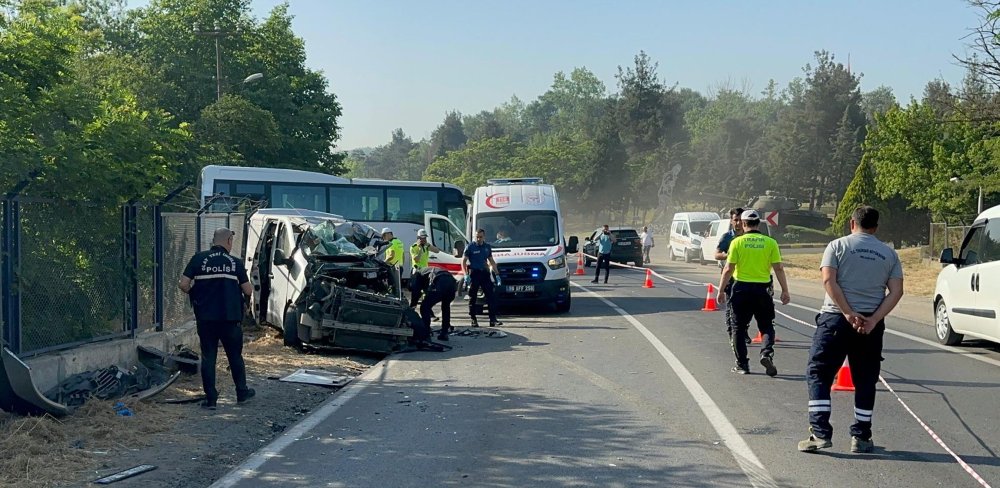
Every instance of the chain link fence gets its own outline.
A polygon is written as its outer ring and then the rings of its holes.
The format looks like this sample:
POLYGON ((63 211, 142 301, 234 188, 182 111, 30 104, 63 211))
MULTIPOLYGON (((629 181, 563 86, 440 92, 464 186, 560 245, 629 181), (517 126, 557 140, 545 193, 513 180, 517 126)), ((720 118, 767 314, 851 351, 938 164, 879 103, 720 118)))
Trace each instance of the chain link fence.
POLYGON ((4 343, 18 355, 29 356, 90 342, 133 335, 137 332, 175 328, 195 319, 187 295, 179 290, 177 282, 194 253, 211 248, 213 234, 218 228, 227 227, 235 232, 233 254, 242 254, 246 232, 245 213, 224 214, 164 213, 161 206, 147 204, 102 206, 79 202, 10 196, 0 199, 0 315, 4 343))
POLYGON ((942 251, 947 248, 951 248, 955 250, 956 254, 962 243, 965 235, 972 226, 963 223, 947 222, 930 223, 929 234, 929 244, 927 247, 927 258, 936 259, 940 257, 942 251))

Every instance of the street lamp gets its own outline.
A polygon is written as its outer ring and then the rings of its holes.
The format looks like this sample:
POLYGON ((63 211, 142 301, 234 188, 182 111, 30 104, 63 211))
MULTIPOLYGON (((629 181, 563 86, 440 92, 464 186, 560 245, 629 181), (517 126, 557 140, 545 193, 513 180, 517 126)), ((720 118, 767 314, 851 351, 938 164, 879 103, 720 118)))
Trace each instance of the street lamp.
MULTIPOLYGON (((982 188, 981 184, 978 188, 977 212, 977 216, 982 213, 983 209, 983 197, 982 188)), ((952 177, 949 182, 956 183, 963 181, 959 177, 952 177)))
POLYGON ((220 49, 219 38, 228 36, 234 34, 234 32, 221 30, 218 24, 215 24, 212 30, 200 30, 197 23, 193 25, 194 33, 199 36, 205 37, 209 37, 214 39, 216 55, 216 73, 217 95, 217 101, 221 99, 222 86, 221 81, 221 53, 220 49))
POLYGON ((245 84, 251 83, 259 80, 263 79, 264 75, 261 73, 255 73, 248 76, 244 79, 242 83, 245 84))

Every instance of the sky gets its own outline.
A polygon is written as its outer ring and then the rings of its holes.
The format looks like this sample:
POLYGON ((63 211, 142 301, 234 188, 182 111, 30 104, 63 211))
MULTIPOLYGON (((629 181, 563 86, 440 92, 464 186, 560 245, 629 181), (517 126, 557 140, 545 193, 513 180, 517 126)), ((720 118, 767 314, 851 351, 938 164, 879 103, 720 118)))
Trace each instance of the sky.
MULTIPOLYGON (((294 32, 305 41, 308 67, 323 72, 342 105, 340 150, 377 146, 389 141, 394 128, 401 128, 416 141, 429 136, 448 111, 457 110, 468 115, 495 108, 515 95, 527 103, 546 91, 556 73, 584 66, 596 74, 613 93, 617 66, 628 66, 641 49, 659 64, 659 75, 667 84, 690 88, 706 94, 723 84, 758 94, 772 78, 782 87, 802 72, 816 50, 827 50, 861 74, 862 91, 888 85, 903 104, 912 96, 919 98, 927 82, 938 77, 956 85, 965 73, 952 57, 969 54, 967 35, 979 23, 978 12, 962 0, 850 0, 828 1, 776 0, 740 1, 623 0, 618 2, 586 0, 429 1, 289 0, 294 32)), ((280 0, 251 0, 255 17, 264 17, 280 0)), ((132 6, 147 4, 146 0, 128 2, 132 6)))

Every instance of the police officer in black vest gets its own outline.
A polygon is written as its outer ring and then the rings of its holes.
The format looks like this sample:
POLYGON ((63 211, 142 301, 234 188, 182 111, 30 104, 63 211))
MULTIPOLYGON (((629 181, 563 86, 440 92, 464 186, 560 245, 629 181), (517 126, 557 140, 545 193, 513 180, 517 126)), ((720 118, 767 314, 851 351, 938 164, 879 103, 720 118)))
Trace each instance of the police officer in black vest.
POLYGON ((201 374, 206 398, 201 407, 215 410, 218 394, 215 375, 218 346, 221 341, 226 354, 236 389, 238 403, 243 403, 255 395, 255 390, 247 387, 245 365, 242 356, 243 341, 241 323, 243 316, 244 299, 251 295, 252 291, 243 262, 230 254, 233 244, 234 232, 226 228, 220 228, 214 232, 213 245, 209 250, 195 254, 187 266, 179 282, 180 289, 189 295, 195 314, 201 350, 201 374))

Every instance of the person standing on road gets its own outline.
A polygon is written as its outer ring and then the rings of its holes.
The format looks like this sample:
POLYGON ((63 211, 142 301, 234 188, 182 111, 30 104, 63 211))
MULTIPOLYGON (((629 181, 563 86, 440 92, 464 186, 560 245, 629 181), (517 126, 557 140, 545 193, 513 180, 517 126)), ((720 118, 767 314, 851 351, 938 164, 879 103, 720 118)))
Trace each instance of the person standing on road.
POLYGON ((485 232, 482 228, 476 231, 476 239, 466 247, 462 263, 462 269, 465 276, 465 281, 468 286, 469 304, 469 313, 473 327, 479 327, 475 312, 478 292, 482 289, 485 297, 491 327, 498 325, 494 287, 494 283, 490 273, 491 269, 499 275, 499 270, 492 256, 492 249, 485 239, 485 232))
POLYGON ((651 262, 650 255, 651 250, 655 245, 652 233, 648 230, 648 226, 643 226, 642 232, 640 236, 642 248, 642 254, 643 264, 648 264, 651 262))
POLYGON ((236 389, 237 403, 244 403, 256 394, 255 390, 247 386, 245 364, 242 356, 243 340, 241 323, 244 315, 244 298, 251 296, 253 289, 249 282, 243 261, 230 255, 233 244, 234 232, 226 227, 215 230, 212 247, 208 250, 195 254, 188 263, 178 283, 180 290, 189 295, 195 313, 201 353, 201 374, 205 396, 201 406, 212 410, 216 408, 218 397, 216 386, 216 366, 218 348, 220 341, 227 357, 236 389))
POLYGON ((616 239, 612 236, 608 225, 605 224, 601 233, 596 239, 596 244, 598 255, 596 265, 595 277, 590 283, 598 283, 602 265, 604 266, 605 272, 604 283, 607 285, 610 271, 610 258, 613 244, 616 239))
POLYGON ((429 329, 433 315, 433 306, 440 303, 442 314, 442 326, 437 338, 447 342, 449 334, 453 328, 450 321, 451 315, 450 307, 457 294, 457 284, 453 275, 444 269, 433 267, 424 267, 414 273, 411 277, 416 292, 424 295, 419 311, 425 327, 429 329))
POLYGON ((817 327, 814 333, 806 374, 809 393, 808 407, 811 436, 797 445, 800 451, 808 452, 832 447, 831 404, 830 390, 836 374, 847 358, 855 388, 855 422, 850 428, 852 453, 867 453, 873 450, 871 426, 885 329, 884 319, 895 307, 903 295, 903 275, 901 263, 895 251, 874 236, 878 226, 879 212, 870 206, 860 206, 853 212, 850 222, 851 234, 833 241, 827 245, 821 265, 822 276, 826 295, 821 312, 816 318, 817 327))
POLYGON ((766 374, 773 377, 778 373, 773 361, 774 333, 773 321, 775 316, 773 299, 770 290, 772 268, 782 288, 780 298, 782 305, 790 302, 787 280, 781 263, 780 251, 775 240, 759 233, 760 216, 754 209, 743 211, 740 217, 743 233, 730 243, 727 259, 719 287, 717 302, 725 304, 727 297, 727 290, 732 279, 731 297, 734 321, 731 343, 736 357, 736 364, 731 371, 740 374, 749 374, 746 339, 749 323, 755 318, 762 337, 762 342, 760 363, 765 367, 766 374))
POLYGON ((440 252, 439 248, 428 242, 428 233, 425 228, 417 230, 417 240, 409 249, 412 264, 411 281, 411 288, 410 307, 414 309, 421 296, 421 290, 415 287, 413 277, 419 271, 429 267, 430 252, 440 252))
MULTIPOLYGON (((741 220, 741 216, 744 211, 743 208, 738 207, 729 210, 730 230, 723 234, 720 238, 714 257, 719 262, 720 273, 723 271, 731 242, 737 237, 743 234, 741 220)), ((733 317, 732 302, 730 301, 725 304, 727 334, 732 342, 733 337, 733 317)), ((726 294, 731 296, 732 292, 732 282, 730 282, 730 288, 725 290, 726 294)), ((750 338, 746 337, 746 343, 750 343, 750 338)))

